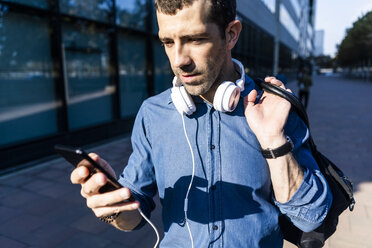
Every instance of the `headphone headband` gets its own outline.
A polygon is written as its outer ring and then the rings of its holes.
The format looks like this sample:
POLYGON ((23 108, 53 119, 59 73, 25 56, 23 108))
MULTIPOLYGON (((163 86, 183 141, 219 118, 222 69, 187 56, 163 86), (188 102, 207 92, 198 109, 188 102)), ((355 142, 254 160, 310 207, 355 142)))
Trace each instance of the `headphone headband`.
POLYGON ((241 92, 244 91, 245 77, 245 72, 243 64, 239 61, 233 58, 232 57, 232 61, 239 66, 241 76, 240 79, 238 79, 235 83, 240 89, 241 92))

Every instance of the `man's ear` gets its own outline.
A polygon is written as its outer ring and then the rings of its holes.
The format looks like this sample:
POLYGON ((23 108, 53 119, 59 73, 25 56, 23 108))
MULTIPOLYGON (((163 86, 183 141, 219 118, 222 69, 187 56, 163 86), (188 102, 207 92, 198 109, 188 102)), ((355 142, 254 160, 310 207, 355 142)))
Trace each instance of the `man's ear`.
POLYGON ((227 27, 225 31, 226 43, 228 50, 232 50, 237 42, 241 31, 242 29, 242 25, 240 21, 239 20, 235 20, 231 22, 230 22, 227 27))

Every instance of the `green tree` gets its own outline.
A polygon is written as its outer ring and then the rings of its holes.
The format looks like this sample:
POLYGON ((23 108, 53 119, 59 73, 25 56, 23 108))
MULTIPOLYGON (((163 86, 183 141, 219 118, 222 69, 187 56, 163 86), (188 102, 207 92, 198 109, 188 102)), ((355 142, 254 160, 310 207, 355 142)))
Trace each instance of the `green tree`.
POLYGON ((321 68, 333 68, 334 66, 334 60, 328 55, 322 55, 314 58, 314 61, 317 66, 321 68))
POLYGON ((345 37, 341 43, 338 47, 338 51, 336 59, 339 65, 344 66, 350 66, 354 65, 363 61, 367 61, 372 59, 372 10, 354 22, 352 28, 348 29, 345 37))

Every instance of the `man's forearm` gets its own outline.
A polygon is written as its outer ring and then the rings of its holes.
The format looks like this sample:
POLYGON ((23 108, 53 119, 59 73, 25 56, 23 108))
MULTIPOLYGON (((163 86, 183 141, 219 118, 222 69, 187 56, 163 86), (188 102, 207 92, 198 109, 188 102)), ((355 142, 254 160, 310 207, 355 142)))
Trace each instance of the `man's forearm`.
POLYGON ((267 159, 268 164, 270 169, 271 179, 276 200, 281 203, 287 202, 294 194, 298 189, 303 181, 304 175, 303 169, 299 165, 292 153, 287 154, 287 155, 273 159, 267 159))
MULTIPOLYGON (((303 180, 304 176, 303 170, 296 160, 291 151, 287 154, 276 158, 267 159, 267 163, 268 163, 274 192, 276 200, 282 203, 287 202, 294 194, 300 186, 303 180)), ((261 143, 264 144, 264 148, 270 147, 275 148, 280 146, 287 142, 284 135, 278 137, 274 139, 265 139, 261 140, 261 143)))

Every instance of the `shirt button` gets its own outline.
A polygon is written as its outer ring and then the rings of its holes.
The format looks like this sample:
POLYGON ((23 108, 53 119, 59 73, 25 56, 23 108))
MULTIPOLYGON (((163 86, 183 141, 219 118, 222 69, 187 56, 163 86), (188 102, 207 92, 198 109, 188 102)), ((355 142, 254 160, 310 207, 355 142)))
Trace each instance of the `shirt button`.
POLYGON ((213 228, 213 230, 218 230, 218 226, 216 225, 214 225, 213 228))
POLYGON ((216 190, 216 186, 214 185, 212 185, 211 188, 212 190, 216 190))
POLYGON ((215 150, 215 145, 212 144, 210 148, 213 150, 214 148, 215 150))

